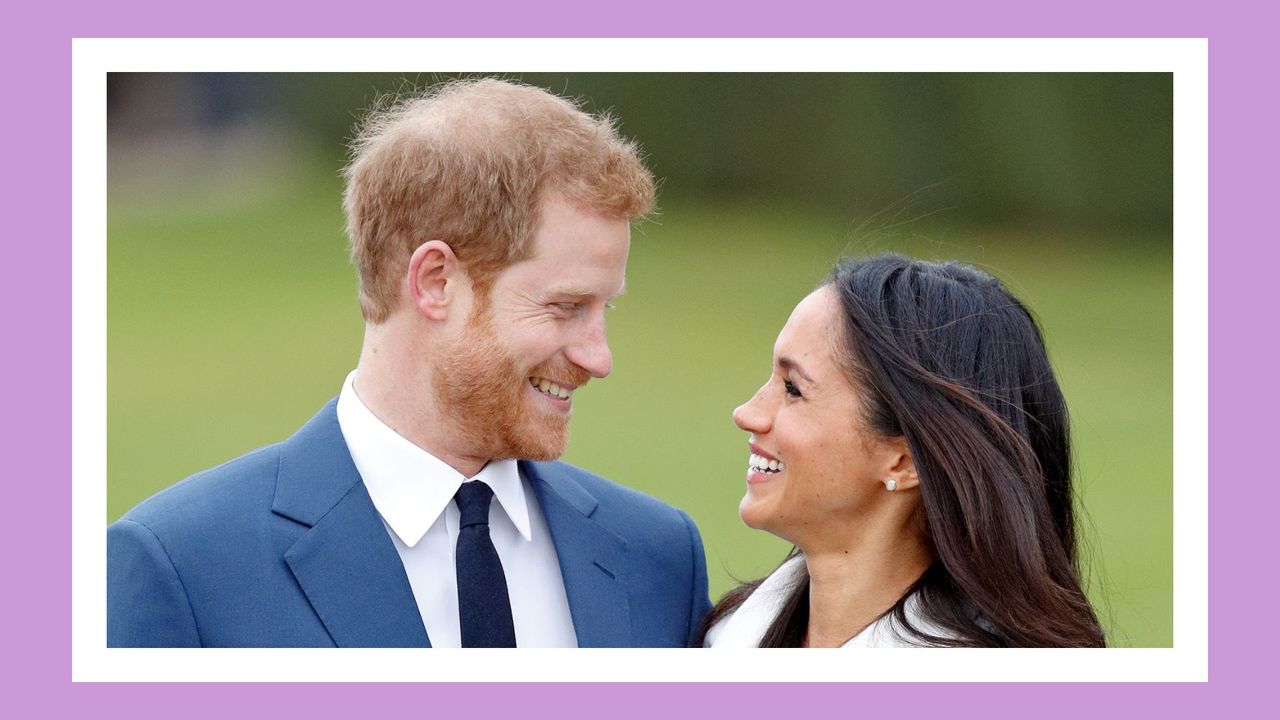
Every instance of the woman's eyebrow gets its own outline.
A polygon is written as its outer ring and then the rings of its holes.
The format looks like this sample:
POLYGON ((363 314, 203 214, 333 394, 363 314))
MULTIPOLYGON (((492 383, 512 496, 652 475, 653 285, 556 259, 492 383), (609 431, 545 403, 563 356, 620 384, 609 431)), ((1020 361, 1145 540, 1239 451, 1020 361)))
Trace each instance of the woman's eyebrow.
POLYGON ((786 356, 780 356, 777 361, 778 365, 785 370, 796 373, 807 382, 814 383, 813 379, 807 374, 799 363, 791 358, 786 356))

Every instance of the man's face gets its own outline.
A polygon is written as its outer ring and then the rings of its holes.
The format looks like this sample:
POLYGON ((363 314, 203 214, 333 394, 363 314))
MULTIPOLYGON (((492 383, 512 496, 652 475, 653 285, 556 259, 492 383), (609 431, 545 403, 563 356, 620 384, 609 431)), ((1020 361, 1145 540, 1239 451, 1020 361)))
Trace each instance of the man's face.
POLYGON ((531 257, 500 272, 492 284, 487 303, 479 297, 465 333, 456 341, 434 375, 437 396, 458 425, 472 455, 483 458, 549 460, 560 456, 566 448, 573 393, 591 377, 603 378, 612 370, 612 358, 606 339, 604 312, 610 301, 622 292, 629 244, 629 224, 583 211, 553 196, 543 201, 540 222, 534 234, 531 257))

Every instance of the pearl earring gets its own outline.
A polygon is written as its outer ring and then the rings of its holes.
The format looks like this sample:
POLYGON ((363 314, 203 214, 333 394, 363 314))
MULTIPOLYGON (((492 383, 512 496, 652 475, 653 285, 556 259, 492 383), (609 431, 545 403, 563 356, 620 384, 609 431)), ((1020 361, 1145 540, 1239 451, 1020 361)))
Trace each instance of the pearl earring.
POLYGON ((897 485, 896 480, 892 479, 885 482, 885 489, 891 492, 895 490, 897 485))

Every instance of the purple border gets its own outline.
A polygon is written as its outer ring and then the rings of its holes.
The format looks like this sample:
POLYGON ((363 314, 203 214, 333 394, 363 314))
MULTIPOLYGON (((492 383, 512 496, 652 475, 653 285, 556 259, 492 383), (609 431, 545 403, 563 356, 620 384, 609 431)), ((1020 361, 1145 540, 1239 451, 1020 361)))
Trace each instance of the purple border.
POLYGON ((535 36, 918 36, 1210 37, 1210 231, 1211 359, 1210 454, 1218 488, 1211 495, 1211 681, 1206 684, 1148 685, 662 685, 508 685, 484 691, 483 708, 514 717, 600 714, 631 719, 662 711, 709 716, 780 715, 828 710, 880 716, 953 715, 1072 717, 1081 714, 1182 717, 1265 707, 1274 661, 1261 653, 1268 641, 1256 629, 1268 627, 1269 569, 1247 561, 1277 495, 1264 460, 1252 458, 1247 450, 1264 447, 1274 419, 1259 409, 1276 393, 1245 379, 1254 358, 1270 358, 1272 321, 1246 303, 1276 251, 1261 212, 1272 205, 1276 151, 1274 80, 1259 69, 1275 65, 1275 13, 1258 4, 1225 0, 1189 10, 1169 3, 1080 0, 1060 8, 1022 1, 907 3, 833 9, 805 0, 778 6, 746 0, 696 6, 684 0, 618 4, 581 0, 538 4, 501 0, 463 10, 415 2, 289 3, 297 8, 234 0, 203 6, 169 2, 49 3, 11 8, 4 54, 9 73, 3 122, 11 164, 5 176, 10 255, 3 289, 10 347, 4 369, 17 410, 6 413, 10 510, 2 524, 8 586, 2 597, 10 706, 44 717, 180 715, 189 719, 244 715, 349 716, 372 712, 444 715, 469 711, 472 688, 462 686, 368 685, 114 685, 70 683, 70 95, 70 38, 128 36, 535 36))

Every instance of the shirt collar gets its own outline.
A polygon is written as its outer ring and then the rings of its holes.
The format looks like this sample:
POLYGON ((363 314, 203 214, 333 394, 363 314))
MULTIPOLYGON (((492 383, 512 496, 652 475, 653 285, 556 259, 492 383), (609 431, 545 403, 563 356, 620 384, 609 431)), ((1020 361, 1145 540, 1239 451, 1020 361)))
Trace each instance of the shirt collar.
POLYGON ((514 460, 497 460, 489 462, 474 478, 467 478, 446 463, 400 435, 374 415, 356 394, 353 383, 358 370, 353 370, 346 378, 337 405, 338 421, 354 463, 363 480, 374 506, 395 535, 408 547, 415 546, 444 511, 463 482, 474 479, 489 485, 502 508, 525 541, 531 541, 531 527, 526 497, 517 464, 514 460))
MULTIPOLYGON (((785 605, 793 589, 805 570, 805 556, 799 553, 790 558, 766 578, 725 622, 724 629, 718 634, 717 643, 732 647, 758 647, 765 634, 785 605)), ((880 617, 843 644, 843 648, 911 646, 912 642, 897 627, 894 617, 891 613, 880 617)), ((929 622, 921 612, 918 592, 907 597, 904 609, 907 619, 913 627, 938 637, 955 637, 954 633, 929 622)))

